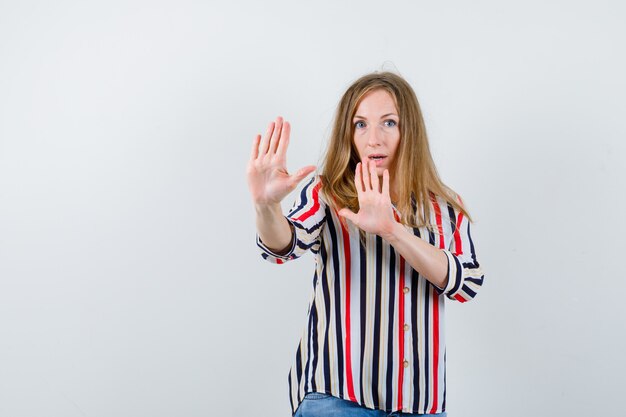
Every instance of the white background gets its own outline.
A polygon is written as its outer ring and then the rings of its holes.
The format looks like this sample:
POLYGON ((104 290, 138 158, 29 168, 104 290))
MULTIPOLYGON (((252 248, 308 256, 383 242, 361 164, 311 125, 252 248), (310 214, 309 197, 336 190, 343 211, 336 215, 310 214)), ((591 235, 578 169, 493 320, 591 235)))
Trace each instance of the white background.
POLYGON ((626 7, 622 1, 255 1, 220 3, 204 1, 5 1, 0 1, 0 417, 98 417, 251 415, 288 416, 287 375, 304 323, 313 269, 311 255, 281 267, 262 261, 254 243, 254 215, 245 180, 245 167, 254 135, 279 113, 293 124, 288 164, 291 171, 320 161, 338 99, 350 82, 367 72, 384 69, 398 70, 415 88, 425 114, 434 157, 443 180, 464 197, 475 220, 474 233, 478 257, 486 272, 485 285, 475 301, 464 305, 447 303, 448 409, 450 417, 622 415, 626 368, 624 293, 626 110, 626 7))

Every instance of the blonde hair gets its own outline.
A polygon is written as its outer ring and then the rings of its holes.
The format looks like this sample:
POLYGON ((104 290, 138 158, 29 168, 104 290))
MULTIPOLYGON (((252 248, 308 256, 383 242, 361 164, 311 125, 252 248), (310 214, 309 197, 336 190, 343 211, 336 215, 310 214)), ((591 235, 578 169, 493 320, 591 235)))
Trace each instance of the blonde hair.
POLYGON ((411 86, 400 76, 390 72, 376 72, 364 76, 355 81, 346 91, 339 102, 329 143, 322 165, 322 191, 331 205, 336 209, 345 207, 355 212, 359 210, 358 198, 354 182, 354 173, 360 158, 354 143, 354 130, 353 117, 363 97, 372 91, 381 89, 387 91, 393 98, 399 114, 400 141, 396 152, 395 163, 390 174, 390 180, 395 181, 397 198, 396 207, 401 214, 401 223, 413 227, 426 227, 431 230, 436 229, 430 222, 431 210, 431 199, 438 195, 471 221, 469 214, 465 209, 456 193, 441 181, 431 155, 423 117, 417 98, 411 86))

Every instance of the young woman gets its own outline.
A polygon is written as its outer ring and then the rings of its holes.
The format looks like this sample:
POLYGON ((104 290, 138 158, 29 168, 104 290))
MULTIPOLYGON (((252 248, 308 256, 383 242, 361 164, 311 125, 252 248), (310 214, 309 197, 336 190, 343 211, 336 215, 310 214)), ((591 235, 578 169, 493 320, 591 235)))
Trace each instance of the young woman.
POLYGON ((340 101, 322 171, 307 182, 287 216, 283 216, 279 202, 316 168, 308 165, 292 175, 286 171, 286 153, 290 137, 290 124, 279 117, 269 125, 265 135, 255 137, 247 170, 248 183, 257 214, 257 243, 265 260, 279 264, 298 257, 310 249, 316 262, 307 322, 288 379, 292 412, 298 416, 329 416, 446 415, 444 315, 445 298, 462 302, 471 300, 482 285, 483 273, 478 263, 470 233, 470 217, 459 196, 440 180, 431 156, 422 115, 414 92, 404 78, 384 71, 363 76, 350 86, 340 101))

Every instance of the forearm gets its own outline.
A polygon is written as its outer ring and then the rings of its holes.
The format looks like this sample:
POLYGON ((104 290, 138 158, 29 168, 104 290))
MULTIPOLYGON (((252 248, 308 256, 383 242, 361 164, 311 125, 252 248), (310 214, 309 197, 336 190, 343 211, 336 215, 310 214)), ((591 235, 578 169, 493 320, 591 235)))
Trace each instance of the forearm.
POLYGON ((284 252, 290 248, 293 238, 293 232, 289 223, 283 214, 279 203, 274 205, 256 205, 256 221, 257 231, 262 242, 269 248, 278 253, 284 252))
POLYGON ((444 252, 411 233, 400 223, 396 223, 389 235, 383 237, 419 274, 435 285, 441 288, 445 288, 447 284, 448 260, 444 252))

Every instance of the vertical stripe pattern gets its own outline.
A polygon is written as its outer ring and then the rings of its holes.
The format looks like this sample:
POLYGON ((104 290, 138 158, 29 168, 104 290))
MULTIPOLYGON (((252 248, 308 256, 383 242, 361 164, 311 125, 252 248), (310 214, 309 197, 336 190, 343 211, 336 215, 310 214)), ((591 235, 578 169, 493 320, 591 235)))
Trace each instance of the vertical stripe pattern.
POLYGON ((445 412, 445 364, 444 315, 445 299, 463 302, 471 300, 482 286, 484 277, 476 256, 468 219, 441 198, 431 195, 432 215, 430 220, 433 228, 410 229, 411 233, 443 251, 448 259, 448 279, 445 288, 436 287, 418 273, 384 240, 376 235, 366 234, 363 243, 359 238, 359 231, 353 224, 341 220, 337 213, 325 202, 320 193, 321 182, 318 176, 306 182, 286 217, 293 227, 294 235, 290 249, 285 255, 279 255, 264 245, 257 234, 256 241, 263 258, 272 263, 280 264, 297 258, 310 250, 314 256, 313 292, 309 306, 307 319, 288 378, 290 404, 294 414, 307 392, 322 392, 351 401, 372 409, 424 414, 445 412))

